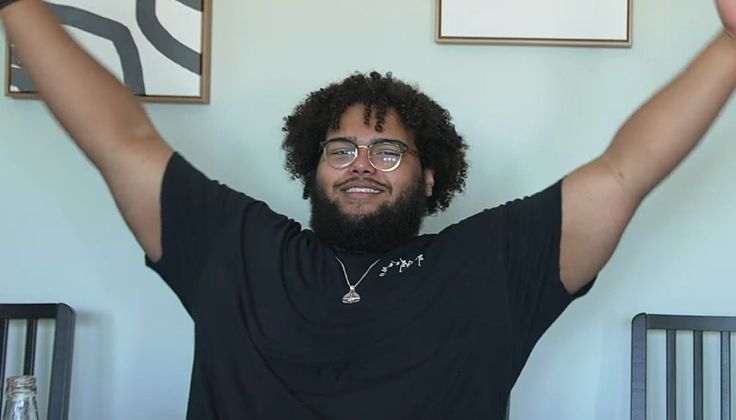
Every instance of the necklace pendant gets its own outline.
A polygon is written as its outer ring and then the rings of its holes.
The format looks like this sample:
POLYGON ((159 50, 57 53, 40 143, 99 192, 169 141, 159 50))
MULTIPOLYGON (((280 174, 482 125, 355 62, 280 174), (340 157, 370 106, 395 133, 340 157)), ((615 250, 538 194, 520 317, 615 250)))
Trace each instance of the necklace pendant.
POLYGON ((343 296, 342 301, 345 304, 352 304, 360 302, 361 298, 359 294, 355 291, 355 287, 351 286, 349 291, 343 296))
POLYGON ((380 260, 380 259, 375 260, 366 270, 360 278, 355 284, 351 284, 348 277, 345 267, 341 260, 335 255, 335 258, 341 266, 344 276, 346 282, 349 287, 349 291, 343 296, 342 301, 345 304, 354 304, 360 302, 361 298, 359 294, 356 292, 356 288, 364 279, 370 271, 380 260))

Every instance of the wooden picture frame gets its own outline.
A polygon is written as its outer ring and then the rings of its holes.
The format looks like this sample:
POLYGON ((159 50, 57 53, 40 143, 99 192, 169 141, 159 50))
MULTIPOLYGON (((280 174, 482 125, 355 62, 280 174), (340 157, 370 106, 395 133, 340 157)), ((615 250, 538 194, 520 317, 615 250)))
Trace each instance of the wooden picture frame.
MULTIPOLYGON (((212 0, 128 0, 110 1, 88 0, 56 0, 48 3, 63 25, 70 33, 92 56, 112 73, 143 102, 208 104, 210 99, 210 63, 212 0)), ((38 99, 37 91, 13 51, 12 41, 8 40, 6 51, 5 84, 5 96, 21 99, 38 99)))
POLYGON ((470 43, 539 45, 595 46, 612 47, 630 47, 632 43, 632 0, 436 0, 436 43, 470 43))

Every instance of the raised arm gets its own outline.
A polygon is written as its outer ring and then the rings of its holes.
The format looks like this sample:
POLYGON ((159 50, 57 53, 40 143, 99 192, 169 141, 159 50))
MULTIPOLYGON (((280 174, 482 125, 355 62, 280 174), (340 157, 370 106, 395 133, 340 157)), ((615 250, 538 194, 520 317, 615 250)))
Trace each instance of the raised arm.
POLYGON ((619 131, 609 147, 600 157, 578 169, 565 178, 562 188, 563 214, 560 266, 562 280, 568 292, 575 292, 585 285, 608 261, 632 215, 643 198, 683 160, 706 132, 736 87, 736 41, 728 34, 736 22, 736 0, 718 0, 718 8, 727 31, 720 34, 705 49, 679 76, 651 99, 631 117, 619 131))
POLYGON ((53 14, 40 0, 20 0, 0 9, 0 15, 8 36, 14 44, 24 67, 37 87, 42 98, 65 129, 103 175, 126 222, 149 257, 156 261, 161 255, 160 232, 161 228, 159 196, 164 169, 172 151, 161 138, 144 112, 130 92, 77 45, 58 23, 53 14))

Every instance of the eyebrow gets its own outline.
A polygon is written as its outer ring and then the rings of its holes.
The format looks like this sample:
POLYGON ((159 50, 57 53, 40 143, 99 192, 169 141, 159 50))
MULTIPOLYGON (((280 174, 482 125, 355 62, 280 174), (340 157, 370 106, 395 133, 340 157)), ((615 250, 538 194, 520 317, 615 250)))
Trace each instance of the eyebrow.
MULTIPOLYGON (((381 142, 398 142, 403 144, 408 145, 405 141, 398 139, 380 137, 376 137, 369 140, 368 145, 370 145, 381 142)), ((357 138, 353 136, 346 137, 345 135, 340 137, 335 137, 329 138, 325 141, 333 141, 338 140, 351 142, 357 145, 358 143, 357 138)))

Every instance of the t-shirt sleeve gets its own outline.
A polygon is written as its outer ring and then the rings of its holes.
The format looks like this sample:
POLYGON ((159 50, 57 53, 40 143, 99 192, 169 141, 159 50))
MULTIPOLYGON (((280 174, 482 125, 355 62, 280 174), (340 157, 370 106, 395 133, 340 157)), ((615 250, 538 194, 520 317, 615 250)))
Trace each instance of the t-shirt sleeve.
POLYGON ((519 358, 514 365, 520 370, 536 342, 574 298, 584 295, 590 289, 590 284, 574 295, 570 295, 564 287, 560 278, 560 244, 562 224, 561 180, 548 188, 532 196, 510 202, 502 206, 502 240, 504 264, 508 282, 509 304, 513 326, 514 354, 519 358))
POLYGON ((178 154, 174 154, 168 163, 163 180, 161 194, 161 234, 162 256, 156 263, 146 257, 146 264, 159 274, 177 295, 187 310, 191 314, 203 277, 202 273, 210 259, 210 254, 217 249, 216 242, 220 239, 228 221, 233 219, 233 215, 240 212, 254 200, 216 181, 209 179, 191 165, 178 154))

